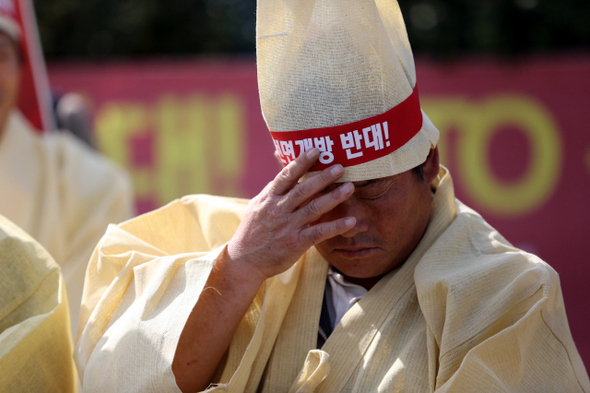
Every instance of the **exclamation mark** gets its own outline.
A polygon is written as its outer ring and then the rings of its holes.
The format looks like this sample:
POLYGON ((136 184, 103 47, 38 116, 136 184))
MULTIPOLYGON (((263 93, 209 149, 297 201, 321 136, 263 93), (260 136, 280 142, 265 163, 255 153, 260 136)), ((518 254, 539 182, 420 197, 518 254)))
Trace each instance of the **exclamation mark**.
POLYGON ((384 133, 386 141, 386 147, 388 147, 390 146, 389 135, 388 128, 388 124, 389 123, 385 122, 383 124, 384 133))

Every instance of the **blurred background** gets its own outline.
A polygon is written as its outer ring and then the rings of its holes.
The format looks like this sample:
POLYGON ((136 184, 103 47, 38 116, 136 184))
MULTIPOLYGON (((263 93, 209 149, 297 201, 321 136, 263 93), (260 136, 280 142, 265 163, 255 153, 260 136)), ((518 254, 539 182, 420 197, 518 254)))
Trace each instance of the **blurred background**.
MULTIPOLYGON (((572 333, 586 365, 590 370, 590 291, 586 282, 590 276, 589 202, 590 198, 590 110, 590 1, 575 0, 400 0, 414 52, 423 108, 441 132, 441 162, 451 169, 458 198, 477 210, 511 242, 542 257, 560 273, 572 333)), ((255 56, 255 0, 33 0, 56 110, 84 112, 88 118, 84 139, 129 170, 134 180, 138 212, 149 211, 188 193, 209 193, 252 198, 279 170, 272 153, 273 147, 260 111, 257 90, 255 56)))

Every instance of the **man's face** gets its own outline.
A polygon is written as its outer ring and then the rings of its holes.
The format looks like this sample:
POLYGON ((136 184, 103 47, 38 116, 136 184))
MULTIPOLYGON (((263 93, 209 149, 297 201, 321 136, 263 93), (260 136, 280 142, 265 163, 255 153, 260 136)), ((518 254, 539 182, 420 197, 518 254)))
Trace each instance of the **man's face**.
POLYGON ((355 187, 354 195, 330 212, 321 217, 319 221, 328 221, 347 216, 354 216, 357 220, 355 227, 346 233, 317 244, 316 248, 331 265, 350 278, 362 285, 369 283, 370 287, 379 278, 402 264, 417 246, 426 228, 430 214, 432 194, 427 179, 420 179, 411 170, 391 177, 354 183, 355 187))
POLYGON ((18 88, 20 80, 20 65, 17 53, 17 49, 14 43, 9 36, 4 33, 0 32, 0 135, 5 125, 5 123, 12 108, 15 106, 18 94, 18 88))

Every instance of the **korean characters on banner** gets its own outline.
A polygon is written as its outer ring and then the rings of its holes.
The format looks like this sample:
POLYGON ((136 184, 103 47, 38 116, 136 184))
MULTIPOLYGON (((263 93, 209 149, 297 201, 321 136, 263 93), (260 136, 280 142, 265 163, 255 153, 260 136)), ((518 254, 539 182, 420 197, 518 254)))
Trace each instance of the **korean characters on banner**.
POLYGON ((361 157, 363 156, 363 140, 364 142, 364 148, 367 149, 374 148, 375 152, 390 146, 388 127, 387 122, 384 122, 382 127, 380 123, 362 129, 362 134, 357 130, 355 130, 346 134, 341 134, 340 137, 343 149, 346 151, 346 156, 348 160, 361 157))
POLYGON ((281 132, 271 131, 277 153, 283 164, 286 165, 304 152, 314 147, 318 148, 321 153, 319 162, 312 167, 310 171, 318 171, 326 168, 333 163, 341 163, 344 167, 357 165, 383 157, 389 154, 405 144, 417 134, 422 127, 423 121, 418 95, 418 90, 416 85, 413 91, 405 100, 384 113, 351 123, 330 127, 311 129, 306 130, 281 132), (388 124, 395 125, 395 130, 389 130, 388 124))
POLYGON ((281 141, 274 139, 275 148, 284 166, 295 159, 304 152, 316 147, 320 152, 319 162, 329 166, 334 160, 333 148, 334 142, 328 135, 324 137, 304 138, 306 139, 281 141))
MULTIPOLYGON (((364 128, 332 135, 312 136, 301 135, 307 131, 297 132, 273 132, 272 134, 276 151, 281 161, 285 165, 294 160, 300 155, 314 147, 320 151, 319 163, 311 170, 319 170, 330 165, 335 162, 339 162, 344 166, 356 165, 385 155, 390 153, 391 143, 389 139, 388 121, 381 123, 377 123, 364 128), (295 139, 290 135, 296 134, 295 139)), ((310 133, 316 131, 311 129, 310 133)))

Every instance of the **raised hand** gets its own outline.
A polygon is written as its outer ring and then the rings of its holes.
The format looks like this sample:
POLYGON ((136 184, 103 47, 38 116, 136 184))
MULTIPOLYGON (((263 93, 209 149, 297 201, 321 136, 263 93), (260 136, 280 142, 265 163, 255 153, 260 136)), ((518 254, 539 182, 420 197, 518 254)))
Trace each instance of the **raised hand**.
POLYGON ((249 204, 240 226, 228 245, 227 254, 232 263, 240 263, 243 270, 260 281, 281 273, 291 266, 312 246, 324 240, 350 230, 356 223, 355 217, 343 217, 333 221, 313 224, 319 217, 332 209, 352 195, 354 188, 353 183, 344 183, 330 192, 321 196, 317 194, 333 183, 342 176, 344 170, 341 165, 334 165, 313 176, 302 179, 319 157, 319 151, 314 148, 301 155, 282 170, 249 204))
POLYGON ((203 390, 209 383, 239 324, 264 280, 283 272, 291 266, 314 244, 350 230, 357 223, 354 217, 343 217, 329 222, 313 223, 321 216, 332 209, 352 195, 354 188, 353 183, 345 183, 329 192, 319 193, 343 175, 342 165, 335 165, 314 176, 303 177, 319 157, 319 150, 312 149, 289 164, 277 176, 261 193, 250 202, 240 225, 225 251, 218 257, 202 292, 186 323, 178 343, 172 366, 178 387, 187 392, 203 390))

